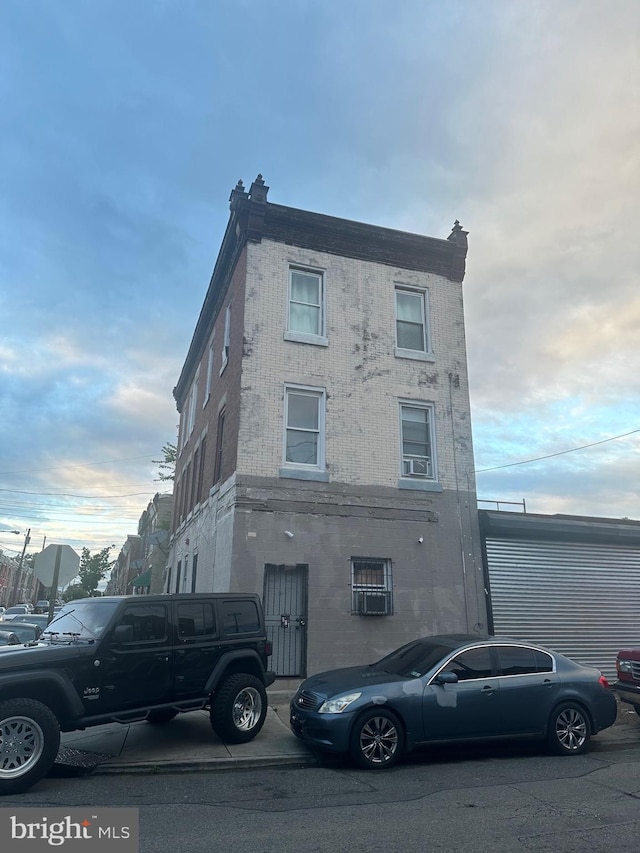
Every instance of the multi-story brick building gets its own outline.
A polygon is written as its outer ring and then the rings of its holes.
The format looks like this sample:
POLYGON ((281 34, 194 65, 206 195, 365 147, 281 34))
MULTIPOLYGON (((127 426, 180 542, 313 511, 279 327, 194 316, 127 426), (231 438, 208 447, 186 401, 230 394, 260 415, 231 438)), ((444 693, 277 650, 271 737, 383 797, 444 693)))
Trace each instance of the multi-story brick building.
POLYGON ((193 338, 174 393, 180 418, 172 540, 165 582, 166 591, 256 591, 262 594, 274 645, 273 667, 280 676, 296 676, 327 667, 370 660, 417 636, 437 632, 487 630, 476 507, 462 294, 467 238, 457 221, 448 239, 436 239, 289 208, 267 201, 268 188, 259 175, 247 193, 240 181, 230 196, 230 217, 193 338))

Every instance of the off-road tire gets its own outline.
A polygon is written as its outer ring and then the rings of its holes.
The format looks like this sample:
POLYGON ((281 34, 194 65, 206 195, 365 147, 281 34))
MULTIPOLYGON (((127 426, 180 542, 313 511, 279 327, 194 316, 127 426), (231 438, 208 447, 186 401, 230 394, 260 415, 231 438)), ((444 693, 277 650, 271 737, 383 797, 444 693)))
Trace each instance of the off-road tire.
POLYGON ((232 743, 244 743, 253 739, 261 730, 265 720, 267 711, 267 695, 263 682, 254 675, 243 673, 236 673, 225 678, 216 690, 211 701, 210 716, 211 725, 214 731, 223 742, 232 743))
POLYGON ((167 723, 174 719, 177 715, 178 711, 174 709, 158 709, 149 711, 145 721, 153 725, 162 725, 167 723))
POLYGON ((60 728, 57 718, 49 708, 40 702, 30 699, 12 699, 0 703, 0 795, 10 795, 24 792, 45 776, 55 762, 60 742, 60 728))
POLYGON ((573 702, 565 702, 555 708, 549 719, 547 738, 551 750, 557 754, 564 755, 577 755, 582 753, 587 749, 591 733, 591 727, 589 718, 583 707, 573 702))
POLYGON ((349 752, 354 762, 362 768, 379 770, 391 767, 399 760, 403 753, 405 740, 403 728, 399 719, 391 710, 376 708, 363 713, 355 722, 351 733, 349 752))

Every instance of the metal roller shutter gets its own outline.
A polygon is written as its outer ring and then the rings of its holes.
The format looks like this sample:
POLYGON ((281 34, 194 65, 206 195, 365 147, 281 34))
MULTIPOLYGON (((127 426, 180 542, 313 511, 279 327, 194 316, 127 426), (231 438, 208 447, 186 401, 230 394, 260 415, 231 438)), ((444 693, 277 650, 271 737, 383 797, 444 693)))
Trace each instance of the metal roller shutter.
POLYGON ((611 680, 615 678, 615 658, 619 649, 640 646, 640 549, 618 545, 569 541, 547 542, 533 540, 486 538, 486 551, 495 634, 536 641, 581 662, 598 667, 611 680))

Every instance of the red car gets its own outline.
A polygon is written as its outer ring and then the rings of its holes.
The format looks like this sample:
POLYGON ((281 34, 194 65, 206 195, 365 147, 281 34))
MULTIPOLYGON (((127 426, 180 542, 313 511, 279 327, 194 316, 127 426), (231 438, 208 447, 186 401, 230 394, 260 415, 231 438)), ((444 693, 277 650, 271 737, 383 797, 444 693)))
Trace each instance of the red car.
POLYGON ((620 700, 633 706, 637 714, 640 715, 640 648, 622 650, 617 653, 616 666, 618 681, 612 686, 620 700))

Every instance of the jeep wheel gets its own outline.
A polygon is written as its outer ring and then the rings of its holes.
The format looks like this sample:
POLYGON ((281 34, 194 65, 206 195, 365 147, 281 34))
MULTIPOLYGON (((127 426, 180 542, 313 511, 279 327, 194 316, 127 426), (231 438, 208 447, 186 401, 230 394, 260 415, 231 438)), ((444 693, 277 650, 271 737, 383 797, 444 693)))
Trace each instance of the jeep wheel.
POLYGON ((60 738, 60 730, 58 722, 52 711, 42 703, 29 699, 14 699, 0 703, 0 795, 16 794, 26 790, 43 778, 52 766, 58 753, 60 738))
POLYGON ((155 710, 152 710, 147 714, 146 721, 151 724, 155 725, 159 725, 167 723, 174 719, 177 715, 178 711, 174 709, 159 709, 155 710))
POLYGON ((263 726, 267 711, 267 697, 265 688, 261 680, 253 675, 240 673, 229 676, 223 681, 216 691, 211 701, 210 719, 213 730, 225 743, 243 743, 252 740, 259 732, 263 726))

